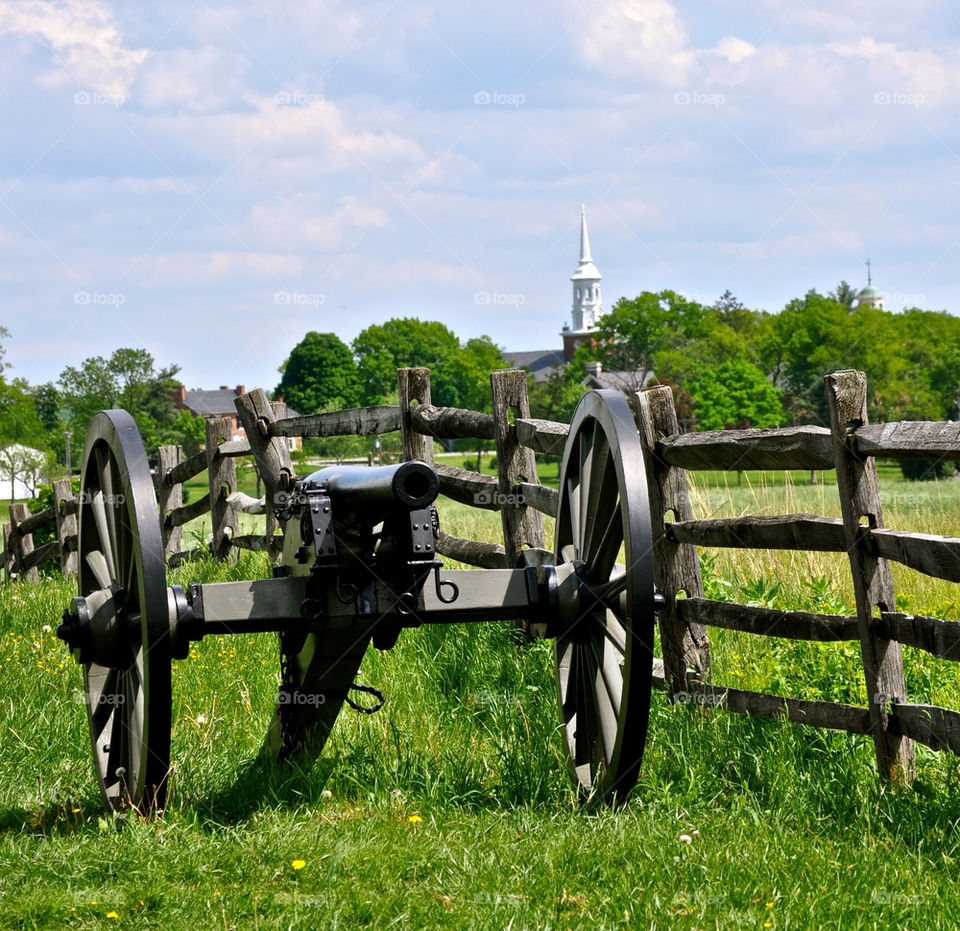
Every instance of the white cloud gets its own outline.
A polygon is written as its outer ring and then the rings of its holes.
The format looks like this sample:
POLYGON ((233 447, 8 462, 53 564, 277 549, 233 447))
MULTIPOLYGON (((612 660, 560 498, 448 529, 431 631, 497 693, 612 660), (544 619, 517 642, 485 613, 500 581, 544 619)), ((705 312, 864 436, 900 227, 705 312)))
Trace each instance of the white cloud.
POLYGON ((0 5, 0 34, 15 34, 31 36, 50 49, 58 66, 56 70, 43 76, 40 82, 51 85, 78 84, 92 87, 103 94, 115 97, 124 97, 139 65, 146 59, 149 51, 128 48, 124 43, 112 11, 108 5, 100 0, 62 0, 58 2, 43 0, 4 0, 0 5))
POLYGON ((351 246, 369 230, 383 228, 390 224, 389 214, 380 208, 363 204, 352 198, 331 211, 330 198, 318 195, 298 194, 291 196, 282 196, 254 206, 247 221, 245 237, 253 241, 279 245, 292 250, 310 249, 337 250, 351 246))
POLYGON ((160 113, 150 118, 150 127, 166 138, 173 138, 201 153, 206 158, 241 157, 237 167, 247 170, 267 170, 273 183, 292 181, 302 186, 319 175, 340 171, 378 172, 385 166, 396 163, 415 164, 426 160, 425 152, 415 140, 388 130, 369 129, 357 125, 357 118, 348 118, 338 105, 323 99, 316 99, 305 105, 289 105, 274 98, 249 94, 244 97, 248 108, 242 112, 199 114, 181 111, 171 115, 160 113))
POLYGON ((137 98, 147 110, 183 110, 194 113, 207 113, 233 109, 238 101, 242 102, 245 92, 241 78, 248 65, 248 59, 237 53, 209 46, 201 48, 180 48, 155 52, 140 71, 137 84, 137 98))
MULTIPOLYGON (((934 106, 953 101, 947 94, 960 80, 955 46, 908 48, 909 38, 904 35, 882 40, 864 34, 864 28, 886 28, 875 10, 859 20, 858 35, 849 35, 853 22, 792 4, 783 10, 779 1, 767 3, 771 27, 803 14, 803 22, 820 33, 815 39, 808 31, 803 40, 786 42, 776 37, 756 45, 732 34, 721 38, 711 47, 699 48, 692 45, 678 9, 670 0, 603 0, 586 23, 577 23, 578 8, 567 7, 567 22, 575 48, 584 64, 616 80, 690 88, 739 87, 755 102, 765 100, 775 105, 793 99, 790 115, 795 119, 798 109, 817 113, 822 122, 824 106, 834 109, 846 102, 872 103, 874 93, 923 94, 920 105, 934 106)), ((811 126, 811 138, 818 137, 818 128, 811 126)))
POLYGON ((568 8, 571 24, 572 40, 586 63, 619 76, 637 74, 668 82, 682 81, 693 57, 688 45, 687 31, 675 6, 666 0, 608 0, 608 2, 588 7, 589 17, 583 20, 583 8, 580 3, 568 8))
MULTIPOLYGON (((129 257, 130 276, 147 287, 165 289, 183 287, 190 289, 240 281, 279 281, 298 278, 303 273, 304 261, 298 255, 247 251, 192 251, 175 253, 160 253, 129 257)), ((124 260, 119 259, 113 263, 115 269, 125 269, 124 260)))
POLYGON ((737 64, 753 56, 757 50, 751 43, 733 36, 729 36, 720 40, 713 51, 718 55, 733 64, 737 64))

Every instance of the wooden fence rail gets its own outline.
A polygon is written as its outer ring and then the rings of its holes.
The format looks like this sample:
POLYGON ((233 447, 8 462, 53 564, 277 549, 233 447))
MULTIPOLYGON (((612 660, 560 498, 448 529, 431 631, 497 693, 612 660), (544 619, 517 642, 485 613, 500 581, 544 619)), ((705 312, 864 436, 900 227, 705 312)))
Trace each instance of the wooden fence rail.
MULTIPOLYGON (((682 434, 669 387, 651 387, 635 395, 636 424, 645 459, 654 536, 655 580, 663 601, 658 615, 662 656, 656 659, 654 681, 670 699, 871 736, 882 777, 908 783, 914 774, 914 742, 960 754, 960 712, 911 702, 906 694, 902 644, 942 660, 960 661, 960 621, 897 612, 890 562, 951 582, 960 582, 960 539, 887 528, 884 524, 875 458, 960 459, 960 423, 911 422, 869 425, 866 414, 866 378, 861 372, 838 372, 825 378, 831 427, 804 426, 769 430, 729 430, 682 434), (859 642, 867 689, 867 706, 805 700, 721 686, 712 682, 710 628, 817 643, 859 642), (704 597, 699 553, 703 547, 847 553, 855 596, 855 614, 835 615, 715 601, 704 597), (836 470, 841 517, 801 514, 698 520, 692 511, 687 470, 836 470)), ((186 459, 178 447, 160 447, 155 479, 165 544, 171 566, 211 550, 220 559, 241 548, 280 555, 275 510, 282 505, 297 479, 287 438, 400 434, 404 458, 425 460, 437 470, 442 496, 501 516, 502 544, 467 540, 439 531, 438 554, 484 569, 528 565, 549 558, 542 515, 556 515, 560 493, 537 480, 537 455, 560 456, 570 430, 567 424, 531 418, 524 372, 508 371, 491 374, 492 413, 433 406, 427 368, 398 370, 398 404, 287 417, 284 406, 274 408, 260 389, 236 398, 238 421, 247 437, 234 439, 227 419, 208 423, 206 448, 186 459), (494 440, 497 457, 497 476, 434 462, 434 440, 494 440), (252 456, 265 492, 259 499, 237 491, 236 458, 252 456), (183 550, 181 527, 210 511, 212 536, 209 546, 183 550), (207 493, 184 505, 183 484, 206 471, 207 493), (264 516, 263 533, 239 533, 240 514, 264 516)), ((2 565, 9 577, 35 579, 39 563, 58 556, 63 572, 77 571, 77 502, 66 481, 54 483, 54 505, 31 515, 24 504, 13 504, 3 531, 2 565), (44 528, 55 531, 55 539, 35 547, 32 534, 44 528)))

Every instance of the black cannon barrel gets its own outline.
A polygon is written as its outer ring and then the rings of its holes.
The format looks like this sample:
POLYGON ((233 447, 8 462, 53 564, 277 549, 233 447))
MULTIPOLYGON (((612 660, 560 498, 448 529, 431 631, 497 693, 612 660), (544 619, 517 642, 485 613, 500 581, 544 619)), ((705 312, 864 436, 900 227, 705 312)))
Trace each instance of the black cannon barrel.
POLYGON ((435 472, 425 462, 411 461, 394 465, 373 467, 355 466, 337 466, 321 469, 311 474, 306 480, 326 485, 331 498, 338 506, 340 516, 359 515, 380 514, 398 507, 414 510, 426 507, 434 502, 439 492, 439 482, 435 472))

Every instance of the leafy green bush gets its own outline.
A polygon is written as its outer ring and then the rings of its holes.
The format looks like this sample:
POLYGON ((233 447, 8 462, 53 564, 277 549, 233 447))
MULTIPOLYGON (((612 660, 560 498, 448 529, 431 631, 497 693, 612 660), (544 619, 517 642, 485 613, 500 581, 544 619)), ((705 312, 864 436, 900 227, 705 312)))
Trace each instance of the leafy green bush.
POLYGON ((902 459, 899 463, 904 478, 910 481, 921 481, 943 479, 952 477, 955 473, 957 464, 953 462, 942 460, 930 460, 902 459))

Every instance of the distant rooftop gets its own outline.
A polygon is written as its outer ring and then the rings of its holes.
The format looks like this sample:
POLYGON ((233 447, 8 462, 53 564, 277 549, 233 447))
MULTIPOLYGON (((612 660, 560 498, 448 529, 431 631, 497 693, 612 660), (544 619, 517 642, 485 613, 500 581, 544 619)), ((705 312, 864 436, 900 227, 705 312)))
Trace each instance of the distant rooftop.
POLYGON ((542 350, 535 350, 503 353, 504 357, 513 368, 527 368, 534 376, 535 381, 541 382, 548 381, 553 373, 563 369, 566 365, 562 349, 546 349, 542 350))

